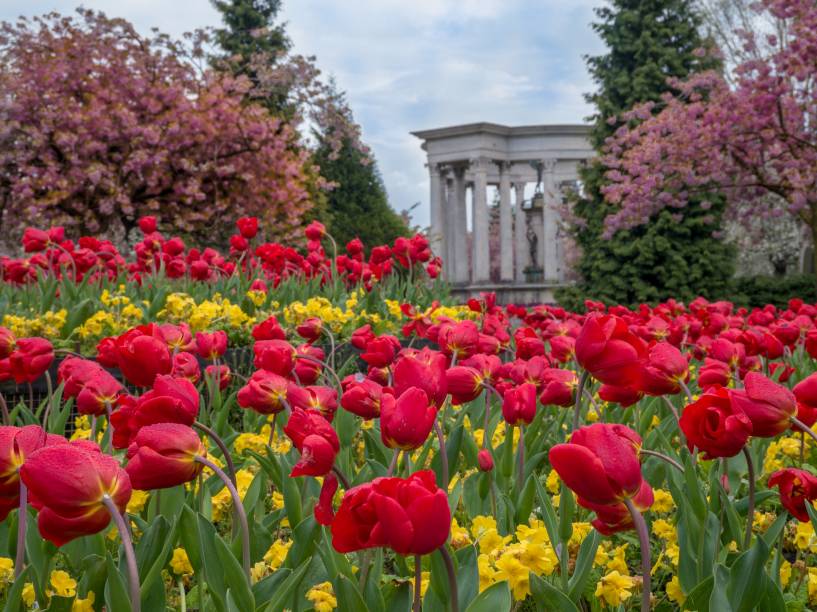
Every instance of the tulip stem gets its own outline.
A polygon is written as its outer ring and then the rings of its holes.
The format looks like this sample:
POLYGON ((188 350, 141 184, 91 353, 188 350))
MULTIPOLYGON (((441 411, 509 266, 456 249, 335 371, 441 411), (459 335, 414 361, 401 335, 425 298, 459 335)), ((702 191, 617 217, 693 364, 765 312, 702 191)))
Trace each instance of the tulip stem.
POLYGON ((642 448, 640 450, 640 454, 657 457, 662 460, 671 465, 682 473, 684 472, 684 468, 681 464, 670 457, 659 452, 642 448))
POLYGON ((579 426, 579 421, 581 406, 581 401, 584 387, 589 376, 587 371, 583 371, 580 377, 576 391, 576 395, 574 409, 572 428, 572 431, 576 431, 579 426))
POLYGON ((332 470, 338 478, 345 490, 347 490, 351 488, 350 482, 343 472, 337 467, 333 466, 332 470))
POLYGON ((446 569, 449 585, 451 609, 451 612, 459 612, 457 582, 455 570, 452 558, 445 545, 439 547, 446 569))
POLYGON ((639 540, 641 550, 642 570, 642 603, 641 608, 642 612, 650 612, 651 606, 651 588, 650 584, 651 570, 651 561, 649 536, 646 524, 641 513, 635 506, 630 497, 624 497, 624 503, 631 515, 639 540))
POLYGON ((25 538, 27 527, 27 488, 20 478, 19 483, 20 487, 18 519, 17 545, 15 563, 15 578, 19 577, 24 568, 25 560, 25 538))
POLYGON ((270 426, 270 432, 268 440, 268 446, 271 447, 273 443, 274 439, 277 413, 273 413, 272 420, 270 426))
POLYGON ((520 422, 519 429, 518 458, 517 473, 517 487, 520 495, 524 484, 525 447, 524 434, 524 427, 520 422))
POLYGON ((106 493, 102 498, 102 502, 110 514, 116 526, 123 544, 128 571, 129 588, 132 612, 140 612, 141 608, 141 603, 140 580, 138 572, 136 558, 128 526, 117 506, 106 493))
POLYGON ((442 487, 448 494, 449 474, 449 468, 448 464, 447 451, 445 443, 444 433, 440 425, 439 421, 435 419, 434 424, 434 429, 437 435, 439 443, 442 479, 442 487))
POLYGON ((744 542, 744 548, 748 549, 751 542, 754 513, 755 499, 755 472, 753 462, 749 448, 745 444, 742 450, 747 464, 748 476, 748 500, 746 526, 746 530, 744 542))
POLYGON ((804 423, 795 417, 790 417, 790 421, 802 432, 809 435, 817 442, 817 434, 809 427, 804 423))
POLYGON ((412 608, 413 612, 421 612, 422 608, 421 594, 422 578, 422 572, 421 555, 415 555, 415 574, 414 595, 412 608))
POLYGON ((193 427, 210 437, 222 453, 231 482, 236 485, 235 467, 230 453, 225 443, 215 431, 198 421, 194 421, 193 427))
POLYGON ((387 471, 386 477, 390 477, 393 476, 397 463, 400 452, 400 449, 395 448, 393 451, 393 456, 387 471))
POLYGON ((250 543, 249 528, 246 514, 239 494, 229 477, 216 465, 212 462, 204 457, 197 455, 195 460, 209 468, 221 479, 229 491, 232 498, 235 513, 240 523, 242 540, 242 565, 248 581, 250 581, 250 543))
POLYGON ((322 368, 331 373, 337 385, 337 389, 342 389, 342 384, 340 379, 334 369, 330 367, 327 363, 321 360, 306 354, 297 354, 295 359, 302 359, 321 366, 322 368))
POLYGON ((178 580, 178 584, 180 600, 180 612, 186 612, 187 608, 186 603, 186 595, 183 578, 180 577, 178 580))
POLYGON ((801 467, 804 462, 805 458, 805 436, 804 432, 800 431, 800 445, 799 458, 801 467))
POLYGON ((691 391, 685 381, 679 379, 679 385, 683 390, 686 396, 688 404, 694 403, 691 391))
POLYGON ((6 400, 2 393, 0 393, 0 412, 2 413, 3 425, 11 425, 9 412, 6 400))

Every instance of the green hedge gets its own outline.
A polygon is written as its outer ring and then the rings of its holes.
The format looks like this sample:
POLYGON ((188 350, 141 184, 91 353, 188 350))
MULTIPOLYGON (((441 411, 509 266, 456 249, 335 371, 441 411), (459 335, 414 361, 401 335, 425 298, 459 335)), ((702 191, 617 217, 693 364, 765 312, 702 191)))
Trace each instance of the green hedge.
MULTIPOLYGON (((728 300, 738 306, 755 307, 761 307, 767 304, 773 304, 779 307, 785 307, 789 299, 798 297, 811 302, 815 302, 815 276, 810 274, 797 274, 783 277, 769 276, 757 276, 735 277, 722 290, 704 296, 711 300, 728 300)), ((570 310, 584 312, 584 299, 593 299, 593 296, 585 295, 577 285, 558 290, 556 294, 557 303, 570 310)))

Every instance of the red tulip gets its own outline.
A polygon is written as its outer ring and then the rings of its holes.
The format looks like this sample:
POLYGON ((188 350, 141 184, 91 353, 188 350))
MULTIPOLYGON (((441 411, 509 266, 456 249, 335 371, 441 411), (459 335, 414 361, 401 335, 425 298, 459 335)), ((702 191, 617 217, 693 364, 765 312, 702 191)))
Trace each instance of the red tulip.
POLYGON ((63 384, 63 397, 67 399, 76 397, 84 387, 86 383, 101 373, 108 373, 98 362, 76 357, 68 357, 60 363, 57 369, 57 382, 63 384))
POLYGON ((237 398, 238 404, 243 408, 249 408, 261 414, 274 414, 282 411, 285 406, 289 381, 283 377, 265 370, 257 370, 252 375, 245 386, 238 391, 237 398))
POLYGON ((633 386, 639 382, 643 362, 647 354, 645 342, 630 331, 625 321, 615 315, 590 315, 586 320, 576 340, 575 352, 578 363, 595 378, 604 383, 622 386, 633 386))
POLYGON ((731 381, 734 373, 732 369, 725 363, 712 359, 706 358, 703 365, 700 370, 697 381, 699 386, 705 390, 713 386, 727 387, 731 381))
POLYGON ((293 372, 294 377, 302 384, 307 385, 314 384, 318 379, 323 369, 321 364, 325 357, 325 353, 320 347, 307 343, 299 345, 296 349, 296 360, 293 372))
POLYGON ((779 486, 781 504, 786 510, 802 522, 809 522, 809 516, 804 503, 814 501, 817 497, 817 477, 804 470, 792 468, 787 468, 773 472, 768 482, 768 487, 779 486))
POLYGON ((650 349, 641 375, 640 388, 646 395, 657 396, 679 393, 682 389, 681 384, 688 378, 689 372, 688 362, 679 349, 666 342, 655 343, 650 349))
POLYGON ((205 373, 208 378, 217 380, 218 388, 222 391, 228 387, 232 379, 232 374, 229 366, 225 365, 208 365, 205 369, 205 373))
POLYGON ((624 387, 613 385, 604 384, 599 389, 598 393, 600 398, 604 401, 619 404, 622 408, 626 408, 635 404, 643 398, 644 394, 641 390, 630 387, 624 387))
POLYGON ((258 231, 258 217, 241 217, 236 221, 236 225, 242 237, 248 240, 254 239, 258 231))
POLYGON ((202 470, 203 465, 195 460, 196 456, 206 457, 207 451, 199 437, 193 429, 187 426, 173 423, 160 423, 141 428, 132 441, 127 452, 128 463, 125 469, 129 477, 133 488, 143 490, 161 489, 177 486, 195 479, 202 470))
POLYGON ((322 239, 326 234, 326 230, 325 226, 321 223, 316 220, 310 223, 305 230, 305 234, 308 240, 313 241, 318 241, 322 239))
POLYGON ((197 332, 196 337, 196 344, 198 355, 204 359, 213 361, 222 356, 225 352, 227 348, 227 335, 223 330, 219 330, 212 333, 197 332))
POLYGON ((721 387, 712 387, 695 402, 685 407, 680 419, 680 426, 686 437, 688 446, 691 450, 696 447, 702 451, 706 459, 735 456, 743 448, 753 431, 753 423, 738 405, 730 400, 730 391, 721 387))
MULTIPOLYGON (((583 498, 579 498, 580 505, 596 513, 597 518, 592 521, 593 527, 603 535, 608 536, 621 531, 632 529, 634 525, 632 516, 624 503, 608 504, 595 504, 583 498)), ((635 507, 643 513, 651 507, 654 501, 654 495, 652 489, 646 480, 642 480, 640 490, 630 499, 635 507)))
POLYGON ((286 377, 290 376, 294 366, 296 353, 292 345, 284 340, 262 340, 255 343, 253 348, 255 357, 254 362, 255 367, 261 369, 286 377))
POLYGON ((336 433, 330 424, 319 412, 297 408, 293 408, 284 430, 287 436, 292 440, 293 444, 301 453, 301 458, 295 465, 290 473, 291 477, 306 475, 313 476, 322 476, 328 474, 332 469, 337 454, 340 448, 339 440, 336 433))
POLYGON ((101 369, 89 378, 76 396, 76 407, 80 414, 101 416, 112 410, 120 393, 125 392, 122 384, 106 371, 101 369))
POLYGON ((197 357, 190 352, 182 351, 172 356, 173 364, 171 372, 171 376, 177 378, 184 378, 188 380, 193 384, 197 384, 201 377, 201 370, 197 357))
POLYGON ((153 233, 157 231, 157 220, 155 216, 143 216, 138 220, 138 224, 141 231, 145 234, 149 234, 153 233))
POLYGON ((320 318, 314 317, 308 318, 296 327, 296 333, 307 341, 313 342, 321 337, 323 329, 323 322, 320 318))
POLYGON ((542 391, 539 398, 542 405, 554 405, 564 407, 574 406, 576 389, 578 384, 578 380, 575 373, 571 370, 552 368, 546 368, 542 375, 542 391))
POLYGON ((534 418, 536 413, 536 386, 530 383, 525 383, 505 392, 503 400, 502 411, 503 417, 508 424, 514 426, 522 424, 530 424, 534 418))
POLYGON ((367 324, 352 332, 350 339, 350 344, 359 350, 364 350, 370 341, 372 341, 376 337, 369 324, 367 324))
POLYGON ((117 352, 117 364, 126 380, 137 387, 151 387, 156 376, 170 373, 172 367, 171 356, 167 346, 163 341, 153 336, 145 335, 134 329, 119 337, 116 342, 117 352))
POLYGON ((791 425, 791 418, 797 414, 797 405, 795 396, 791 391, 756 372, 750 372, 745 376, 743 389, 731 390, 729 394, 732 405, 746 414, 752 423, 752 435, 758 437, 773 437, 788 429, 791 425))
POLYGON ((129 478, 116 459, 103 453, 92 443, 80 444, 61 444, 42 448, 29 456, 20 471, 23 482, 41 506, 38 516, 38 525, 41 536, 58 547, 78 537, 98 533, 109 525, 111 518, 102 498, 109 497, 123 514, 131 495, 131 486, 129 478))
POLYGON ((324 477, 319 496, 319 499, 314 508, 314 515, 317 522, 322 525, 329 526, 333 521, 335 514, 333 507, 333 499, 338 487, 338 478, 331 472, 324 477))
POLYGON ((9 357, 15 348, 16 339, 13 333, 5 327, 0 326, 0 359, 5 359, 9 357))
POLYGON ((383 393, 383 387, 379 384, 369 379, 363 378, 358 380, 353 374, 345 378, 343 382, 343 393, 341 397, 341 404, 344 409, 365 419, 372 419, 380 416, 381 400, 383 393))
POLYGON ((177 325, 166 323, 155 326, 158 327, 159 335, 168 347, 173 352, 194 350, 196 345, 188 325, 184 322, 177 325))
POLYGON ((493 457, 488 449, 483 448, 479 450, 477 457, 477 461, 479 470, 483 472, 489 472, 493 470, 494 464, 493 457))
POLYGON ((551 358, 561 363, 566 363, 574 358, 575 354, 575 339, 566 335, 558 335, 551 338, 550 341, 551 352, 550 354, 551 358))
POLYGON ((598 423, 575 430, 568 443, 555 445, 549 451, 550 462, 564 483, 582 499, 590 503, 606 505, 620 503, 624 498, 636 496, 641 490, 643 479, 638 455, 641 445, 641 439, 636 432, 622 425, 598 423))
POLYGON ((314 410, 319 412, 327 421, 331 422, 337 409, 337 391, 332 388, 324 386, 309 386, 303 387, 293 384, 289 384, 287 392, 287 400, 292 408, 298 407, 307 410, 314 410))
POLYGON ((383 394, 381 400, 381 412, 380 416, 381 438, 384 444, 390 448, 397 448, 403 450, 413 450, 423 445, 432 430, 437 414, 437 408, 428 398, 424 390, 412 386, 396 399, 391 395, 383 394))
POLYGON ((54 359, 53 345, 47 340, 43 338, 34 337, 17 339, 14 351, 9 356, 9 366, 11 374, 17 384, 33 382, 47 371, 54 359))
POLYGON ((449 356, 456 356, 458 360, 462 360, 471 356, 477 352, 479 343, 479 330, 473 321, 467 320, 457 323, 448 323, 441 325, 437 337, 437 342, 443 352, 449 356))
POLYGON ((46 434, 39 425, 28 425, 20 428, 11 426, 0 426, 0 520, 5 520, 9 512, 19 506, 20 487, 19 470, 29 456, 40 448, 61 444, 68 444, 67 440, 61 436, 53 434, 46 434))
POLYGON ((253 338, 257 341, 268 340, 286 340, 286 334, 274 315, 270 317, 253 327, 252 334, 253 338))
POLYGON ((407 478, 379 478, 346 491, 331 527, 333 548, 341 554, 374 547, 387 547, 402 555, 418 555, 429 554, 445 544, 450 532, 451 516, 446 492, 436 486, 434 473, 428 469, 413 474, 407 478))
POLYGON ((394 336, 385 334, 375 338, 369 342, 360 356, 368 365, 381 368, 391 365, 397 353, 400 349, 400 345, 399 340, 394 336))
POLYGON ((447 361, 445 355, 426 347, 420 350, 408 349, 402 352, 394 364, 393 373, 393 386, 395 395, 399 396, 410 387, 417 387, 423 389, 430 400, 440 407, 447 396, 447 378, 446 371, 447 361))
POLYGON ((466 366, 456 366, 446 370, 446 385, 448 393, 452 395, 452 403, 457 405, 469 402, 473 400, 481 394, 484 388, 483 384, 485 381, 479 371, 472 367, 466 366))

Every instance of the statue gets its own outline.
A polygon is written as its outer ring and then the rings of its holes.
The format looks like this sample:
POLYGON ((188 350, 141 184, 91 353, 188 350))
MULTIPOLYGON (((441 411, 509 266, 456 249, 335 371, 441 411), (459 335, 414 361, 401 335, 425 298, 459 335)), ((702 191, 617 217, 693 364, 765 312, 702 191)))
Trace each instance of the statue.
POLYGON ((531 224, 531 216, 526 214, 526 235, 529 245, 530 267, 535 268, 537 265, 538 237, 531 224))

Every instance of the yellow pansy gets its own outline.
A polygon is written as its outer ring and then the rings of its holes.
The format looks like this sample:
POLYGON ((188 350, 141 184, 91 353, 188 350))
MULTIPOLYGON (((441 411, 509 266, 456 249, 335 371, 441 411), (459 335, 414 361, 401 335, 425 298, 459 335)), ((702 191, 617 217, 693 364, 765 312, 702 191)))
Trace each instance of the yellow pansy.
POLYGON ((668 513, 674 510, 675 506, 674 500, 669 492, 663 489, 654 489, 654 502, 651 508, 652 511, 658 513, 668 513))
POLYGON ((0 582, 9 583, 14 581, 14 562, 11 558, 5 557, 0 557, 0 582))
POLYGON ((546 487, 549 492, 554 495, 560 492, 561 481, 557 472, 553 469, 551 469, 547 477, 546 482, 546 487))
POLYGON ((686 596, 682 590, 678 576, 673 576, 671 580, 666 585, 666 592, 669 599, 679 605, 683 605, 686 599, 686 596))
POLYGON ((76 598, 72 603, 71 612, 93 612, 94 610, 95 595, 93 591, 89 591, 85 598, 76 598))
POLYGON ((512 554, 504 554, 499 557, 495 563, 497 570, 496 576, 497 580, 507 580, 515 599, 519 601, 524 600, 530 592, 529 575, 530 577, 530 569, 524 565, 512 554))
POLYGON ((784 559, 780 566, 779 571, 780 582, 782 587, 785 588, 789 584, 791 577, 792 571, 792 567, 790 562, 784 559))
POLYGON ((32 607, 36 600, 36 592, 33 583, 28 582, 24 584, 21 595, 23 600, 27 607, 32 607))
POLYGON ((61 597, 73 597, 76 593, 77 582, 66 572, 62 570, 53 570, 50 575, 50 584, 53 589, 53 595, 61 597))
POLYGON ((277 570, 283 563, 292 544, 292 541, 283 541, 280 538, 274 541, 263 557, 264 561, 268 564, 271 570, 277 570))
POLYGON ((139 514, 143 509, 150 497, 150 493, 147 491, 133 490, 131 497, 127 505, 127 512, 131 514, 139 514))
POLYGON ((628 574, 628 567, 626 561, 626 549, 628 548, 628 544, 624 544, 614 549, 610 554, 610 559, 607 564, 606 568, 610 571, 617 571, 621 574, 628 574))
POLYGON ((174 549, 170 564, 172 569, 175 574, 180 576, 187 575, 192 575, 194 572, 187 553, 184 548, 179 547, 174 549))
POLYGON ((467 529, 459 526, 456 518, 453 517, 451 527, 451 545, 455 548, 460 548, 469 545, 471 542, 467 529))
POLYGON ((817 568, 813 568, 809 567, 808 570, 808 596, 809 602, 813 604, 817 604, 817 568))
POLYGON ((595 596, 601 599, 610 606, 617 607, 632 596, 632 590, 634 585, 634 581, 632 577, 620 574, 618 571, 612 571, 601 578, 597 585, 595 592, 595 596))
POLYGON ((332 584, 327 581, 314 586, 306 592, 306 599, 312 603, 314 608, 315 612, 329 612, 337 607, 338 603, 333 591, 332 584))
POLYGON ((485 554, 480 554, 477 561, 478 565, 479 578, 480 582, 479 589, 481 592, 496 582, 496 572, 492 565, 489 555, 485 554))

